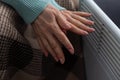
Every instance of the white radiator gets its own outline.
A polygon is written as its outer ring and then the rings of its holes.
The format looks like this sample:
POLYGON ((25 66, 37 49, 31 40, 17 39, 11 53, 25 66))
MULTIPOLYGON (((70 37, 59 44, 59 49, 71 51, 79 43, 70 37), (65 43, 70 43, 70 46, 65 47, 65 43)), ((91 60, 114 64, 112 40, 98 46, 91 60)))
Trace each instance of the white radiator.
POLYGON ((86 74, 87 80, 120 80, 120 30, 112 21, 98 6, 93 0, 84 0, 80 2, 81 6, 81 10, 89 12, 93 14, 93 15, 90 19, 94 21, 95 21, 95 25, 93 26, 96 30, 95 32, 90 34, 90 35, 83 37, 84 44, 83 42, 84 48, 85 63, 86 69, 86 74))

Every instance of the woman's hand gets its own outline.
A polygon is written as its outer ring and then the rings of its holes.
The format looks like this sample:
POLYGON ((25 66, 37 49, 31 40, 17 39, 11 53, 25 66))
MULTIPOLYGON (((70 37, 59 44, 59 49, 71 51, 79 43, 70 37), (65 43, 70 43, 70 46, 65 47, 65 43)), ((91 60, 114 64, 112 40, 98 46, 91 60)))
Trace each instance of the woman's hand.
POLYGON ((94 31, 94 29, 87 26, 88 25, 93 25, 93 21, 91 21, 83 17, 87 17, 91 15, 89 13, 79 12, 73 12, 65 10, 64 11, 60 11, 53 7, 54 6, 48 5, 45 9, 33 23, 33 25, 32 23, 33 29, 36 35, 38 42, 40 46, 40 47, 45 55, 48 56, 48 53, 50 53, 56 61, 59 61, 59 59, 62 64, 66 61, 65 60, 64 54, 61 48, 61 45, 64 45, 72 55, 74 53, 74 49, 72 45, 66 36, 64 32, 65 31, 69 30, 80 35, 86 35, 90 32, 94 31))
POLYGON ((64 55, 64 54, 61 48, 61 44, 65 46, 71 53, 72 54, 74 53, 74 49, 72 45, 62 30, 63 29, 67 30, 67 29, 71 28, 69 27, 71 26, 66 24, 67 22, 63 15, 56 9, 52 6, 50 5, 49 4, 43 12, 35 21, 32 25, 33 27, 33 29, 35 33, 39 44, 41 49, 42 49, 43 52, 47 57, 48 53, 48 52, 52 55, 55 60, 57 61, 61 60, 59 61, 63 64, 65 60, 64 55))
POLYGON ((91 14, 90 13, 77 11, 72 11, 64 10, 60 12, 65 16, 65 17, 67 21, 68 21, 70 26, 72 27, 69 29, 70 31, 80 35, 86 35, 90 33, 88 32, 92 32, 96 30, 93 28, 88 27, 91 26, 95 23, 94 22, 86 18, 91 16, 91 14))

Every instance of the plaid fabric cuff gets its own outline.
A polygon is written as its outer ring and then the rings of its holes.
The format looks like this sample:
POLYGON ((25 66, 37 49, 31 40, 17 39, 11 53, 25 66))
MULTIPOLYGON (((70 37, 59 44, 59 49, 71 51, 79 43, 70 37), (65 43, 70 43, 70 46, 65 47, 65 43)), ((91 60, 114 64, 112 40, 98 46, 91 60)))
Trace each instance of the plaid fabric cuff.
POLYGON ((61 10, 65 9, 65 8, 61 6, 54 0, 50 0, 50 2, 53 6, 59 10, 61 10))

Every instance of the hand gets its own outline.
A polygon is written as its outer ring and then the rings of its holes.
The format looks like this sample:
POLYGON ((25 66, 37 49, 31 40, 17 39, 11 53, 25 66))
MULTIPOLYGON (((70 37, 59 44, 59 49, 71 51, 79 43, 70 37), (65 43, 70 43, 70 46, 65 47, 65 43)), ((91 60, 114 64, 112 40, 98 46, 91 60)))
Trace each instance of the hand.
POLYGON ((94 22, 92 21, 87 19, 86 17, 90 17, 92 15, 90 13, 77 11, 72 11, 64 10, 60 12, 65 16, 66 20, 70 23, 67 23, 72 27, 69 29, 72 33, 73 32, 80 35, 86 35, 90 32, 92 32, 96 30, 93 28, 88 27, 94 24, 94 22))
POLYGON ((45 10, 44 10, 42 14, 41 13, 37 19, 36 19, 32 25, 33 25, 33 29, 36 34, 38 42, 43 52, 46 56, 48 56, 48 52, 52 55, 55 60, 57 61, 61 60, 59 61, 63 64, 65 61, 64 53, 63 52, 61 48, 61 45, 64 45, 69 51, 72 55, 74 53, 74 49, 72 45, 66 36, 63 31, 65 31, 69 30, 80 35, 86 35, 90 32, 93 32, 94 30, 94 29, 87 26, 88 25, 93 25, 93 21, 91 21, 83 17, 87 17, 91 15, 89 13, 79 12, 75 12, 64 10, 65 11, 60 11, 53 7, 54 6, 48 5, 45 10))
POLYGON ((61 11, 59 11, 52 6, 50 5, 49 4, 46 8, 32 24, 34 32, 35 32, 38 42, 43 52, 47 57, 48 53, 49 52, 57 62, 59 59, 62 64, 65 62, 64 54, 61 48, 61 44, 65 46, 71 53, 72 54, 74 53, 74 49, 72 45, 62 30, 62 29, 66 29, 65 30, 70 28, 70 26, 66 24, 67 22, 63 15, 59 12, 61 11))

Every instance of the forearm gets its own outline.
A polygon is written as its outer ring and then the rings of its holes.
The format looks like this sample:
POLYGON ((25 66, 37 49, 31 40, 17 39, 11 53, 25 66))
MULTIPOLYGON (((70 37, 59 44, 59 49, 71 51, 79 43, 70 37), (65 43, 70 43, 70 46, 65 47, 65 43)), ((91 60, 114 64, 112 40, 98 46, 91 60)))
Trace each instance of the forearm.
POLYGON ((65 9, 61 7, 53 0, 0 0, 2 1, 13 7, 20 15, 24 20, 27 24, 32 23, 45 8, 48 4, 52 4, 54 6, 59 9, 65 9))

